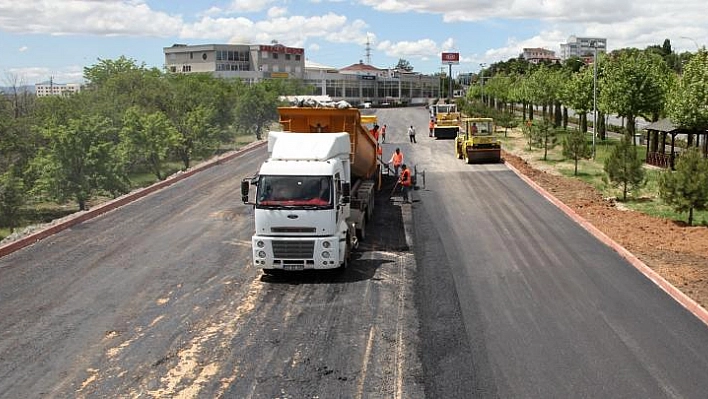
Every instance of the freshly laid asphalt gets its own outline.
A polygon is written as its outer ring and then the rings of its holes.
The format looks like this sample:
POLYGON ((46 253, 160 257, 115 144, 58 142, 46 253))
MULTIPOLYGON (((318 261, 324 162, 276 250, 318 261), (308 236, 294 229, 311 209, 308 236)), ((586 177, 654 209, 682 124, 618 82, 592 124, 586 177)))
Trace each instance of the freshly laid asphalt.
POLYGON ((239 180, 254 173, 265 156, 264 148, 230 159, 129 204, 0 258, 0 397, 244 397, 451 398, 488 397, 511 398, 705 398, 708 391, 708 327, 612 249, 586 231, 503 164, 467 165, 455 158, 452 141, 427 138, 427 111, 422 108, 376 110, 380 124, 388 124, 384 159, 398 146, 420 174, 412 205, 402 204, 396 192, 390 200, 391 178, 377 197, 375 217, 350 269, 343 273, 305 273, 269 279, 251 265, 252 208, 240 202, 239 180), (417 145, 408 142, 405 127, 413 123, 418 127, 417 145))

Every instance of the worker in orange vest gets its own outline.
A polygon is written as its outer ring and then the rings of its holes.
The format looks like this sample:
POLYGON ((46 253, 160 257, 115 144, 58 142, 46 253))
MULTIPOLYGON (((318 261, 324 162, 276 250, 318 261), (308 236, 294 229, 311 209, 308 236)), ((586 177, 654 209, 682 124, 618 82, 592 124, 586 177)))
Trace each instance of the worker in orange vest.
POLYGON ((401 167, 401 175, 399 179, 399 183, 402 188, 403 202, 406 203, 411 203, 410 199, 409 194, 412 184, 412 179, 410 171, 404 163, 401 167))
POLYGON ((398 171, 401 166, 403 163, 404 155, 400 150, 400 148, 396 148, 390 159, 387 163, 392 163, 394 170, 395 176, 398 176, 398 171))
POLYGON ((435 124, 434 119, 431 118, 429 124, 429 137, 433 137, 433 135, 435 124))

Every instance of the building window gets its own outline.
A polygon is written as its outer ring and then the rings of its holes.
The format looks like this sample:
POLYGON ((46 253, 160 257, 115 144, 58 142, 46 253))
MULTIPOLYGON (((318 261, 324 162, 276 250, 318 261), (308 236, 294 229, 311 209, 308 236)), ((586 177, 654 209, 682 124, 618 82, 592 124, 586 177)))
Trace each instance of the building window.
POLYGON ((278 53, 273 53, 272 56, 273 59, 278 59, 278 53))
POLYGON ((190 59, 193 59, 193 52, 190 52, 190 59))
POLYGON ((291 60, 291 54, 285 54, 285 59, 287 60, 291 60))
POLYGON ((298 61, 302 60, 301 59, 301 56, 298 54, 295 55, 295 60, 298 61))
POLYGON ((205 53, 202 54, 202 58, 205 62, 207 59, 207 54, 205 53))

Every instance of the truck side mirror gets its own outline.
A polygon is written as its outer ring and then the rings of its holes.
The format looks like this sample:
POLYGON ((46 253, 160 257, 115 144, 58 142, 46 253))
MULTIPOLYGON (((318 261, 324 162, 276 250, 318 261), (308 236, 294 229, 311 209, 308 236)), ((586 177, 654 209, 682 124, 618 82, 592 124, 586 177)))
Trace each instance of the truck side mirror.
POLYGON ((249 191, 251 183, 251 179, 243 179, 241 183, 241 190, 242 200, 244 204, 248 204, 249 202, 249 191))
POLYGON ((341 200, 342 204, 346 204, 350 203, 351 199, 351 187, 350 183, 346 182, 342 182, 344 183, 341 183, 341 192, 342 196, 341 200))

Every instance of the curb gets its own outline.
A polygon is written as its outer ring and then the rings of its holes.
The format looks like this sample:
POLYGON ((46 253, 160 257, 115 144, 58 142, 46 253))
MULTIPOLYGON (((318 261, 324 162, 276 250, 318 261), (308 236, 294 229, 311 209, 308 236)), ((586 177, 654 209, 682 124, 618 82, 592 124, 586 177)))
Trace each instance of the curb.
POLYGON ((265 141, 258 141, 248 144, 242 148, 211 159, 200 164, 181 173, 177 173, 165 179, 145 188, 139 189, 120 197, 97 206, 76 217, 67 220, 41 230, 2 246, 0 246, 0 258, 73 226, 94 218, 132 202, 180 181, 197 173, 234 158, 243 154, 261 147, 268 143, 265 141))
POLYGON ((575 212, 575 211, 552 195, 505 160, 504 164, 518 176, 550 202, 560 209, 572 219, 600 241, 615 251, 622 257, 686 309, 708 326, 708 311, 695 301, 670 283, 660 275, 641 261, 637 257, 575 212))

